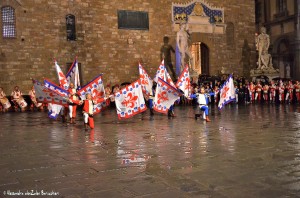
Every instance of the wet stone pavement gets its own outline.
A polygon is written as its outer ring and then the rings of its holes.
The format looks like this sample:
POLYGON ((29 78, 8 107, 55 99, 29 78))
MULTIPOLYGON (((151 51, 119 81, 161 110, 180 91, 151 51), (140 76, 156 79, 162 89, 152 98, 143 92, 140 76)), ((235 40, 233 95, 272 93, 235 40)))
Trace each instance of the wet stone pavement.
POLYGON ((300 106, 294 105, 263 105, 254 104, 246 106, 227 105, 220 113, 215 107, 211 111, 211 122, 207 123, 202 120, 194 120, 194 113, 195 109, 191 106, 176 106, 175 111, 176 117, 170 120, 164 115, 156 113, 151 119, 148 111, 127 120, 118 121, 115 109, 108 109, 95 117, 95 129, 87 132, 84 130, 82 116, 78 113, 76 125, 67 125, 59 121, 48 120, 46 112, 29 112, 21 113, 13 112, 0 115, 0 151, 1 155, 0 166, 0 197, 24 197, 31 193, 38 197, 102 197, 106 198, 139 197, 179 198, 183 197, 216 198, 273 198, 300 197, 300 106))

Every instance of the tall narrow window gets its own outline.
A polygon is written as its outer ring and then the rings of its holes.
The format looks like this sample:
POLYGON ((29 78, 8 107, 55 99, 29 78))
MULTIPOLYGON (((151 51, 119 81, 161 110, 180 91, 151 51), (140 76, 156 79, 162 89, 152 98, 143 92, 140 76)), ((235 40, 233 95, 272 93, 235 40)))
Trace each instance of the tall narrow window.
POLYGON ((6 6, 1 8, 2 16, 2 32, 3 38, 15 38, 16 36, 15 18, 15 12, 14 8, 13 8, 9 6, 6 6))
POLYGON ((226 31, 226 41, 227 45, 230 49, 233 48, 234 48, 235 41, 234 28, 234 24, 232 22, 228 22, 227 24, 226 31))
POLYGON ((258 23, 261 21, 261 2, 256 2, 255 5, 255 22, 258 23))
POLYGON ((286 11, 286 0, 277 0, 277 7, 278 13, 282 13, 286 11))
POLYGON ((67 36, 67 40, 75 41, 76 39, 76 35, 75 20, 75 16, 71 14, 67 14, 69 15, 66 15, 66 26, 67 36))

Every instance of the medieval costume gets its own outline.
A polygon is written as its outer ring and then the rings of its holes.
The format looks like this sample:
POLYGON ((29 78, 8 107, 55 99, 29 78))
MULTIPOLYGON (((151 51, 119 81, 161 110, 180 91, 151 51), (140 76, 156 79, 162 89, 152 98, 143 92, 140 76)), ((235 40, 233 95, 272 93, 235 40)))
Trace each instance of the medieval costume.
POLYGON ((13 90, 11 94, 12 98, 13 103, 14 101, 15 106, 15 110, 17 110, 20 106, 21 110, 21 111, 25 111, 25 109, 27 106, 27 104, 25 100, 22 95, 24 94, 20 91, 18 86, 16 86, 14 90, 13 90))
POLYGON ((42 109, 43 108, 43 104, 42 103, 38 103, 36 99, 36 95, 34 87, 31 87, 33 88, 29 91, 29 95, 31 99, 32 103, 30 107, 33 111, 33 109, 34 107, 42 109))
POLYGON ((2 88, 0 86, 0 100, 1 108, 3 109, 0 109, 4 112, 9 110, 8 109, 12 106, 11 105, 7 97, 6 98, 6 94, 4 93, 2 88))
POLYGON ((70 88, 68 89, 69 93, 69 111, 70 123, 75 124, 76 112, 77 106, 79 102, 79 98, 76 92, 76 88, 75 90, 74 85, 73 83, 70 83, 70 88))
POLYGON ((85 129, 87 130, 88 129, 88 125, 92 130, 94 127, 94 122, 93 118, 94 112, 94 105, 98 103, 100 103, 106 100, 106 98, 101 98, 94 100, 92 100, 92 98, 90 94, 87 94, 86 99, 82 101, 81 100, 81 104, 83 104, 83 113, 85 129))
MULTIPOLYGON (((200 110, 204 112, 203 118, 208 122, 210 122, 209 115, 209 107, 208 109, 209 96, 206 92, 205 94, 204 88, 201 88, 201 93, 192 94, 191 97, 192 98, 197 98, 197 101, 199 105, 200 110)), ((197 120, 198 117, 200 117, 200 114, 195 114, 195 119, 197 120)))

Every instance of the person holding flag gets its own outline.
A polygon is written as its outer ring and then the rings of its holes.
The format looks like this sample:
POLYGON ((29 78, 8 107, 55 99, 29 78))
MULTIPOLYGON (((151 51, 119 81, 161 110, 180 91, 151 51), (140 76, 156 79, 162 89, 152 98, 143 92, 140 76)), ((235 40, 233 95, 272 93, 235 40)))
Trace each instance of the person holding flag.
POLYGON ((94 105, 98 103, 100 103, 106 100, 108 98, 99 98, 95 100, 92 99, 92 97, 91 93, 87 93, 86 95, 86 99, 78 103, 83 105, 83 113, 85 130, 88 130, 88 125, 92 130, 94 127, 94 122, 93 118, 94 112, 94 105))
POLYGON ((76 112, 77 107, 79 100, 78 96, 76 92, 76 88, 75 90, 74 85, 73 83, 70 83, 69 88, 69 110, 70 122, 71 124, 75 124, 76 112))
MULTIPOLYGON (((209 98, 209 94, 205 93, 205 89, 206 88, 202 87, 201 86, 200 93, 193 94, 189 97, 192 98, 197 98, 197 101, 199 105, 200 110, 204 112, 204 116, 202 117, 207 121, 205 122, 210 122, 211 120, 209 118, 209 109, 208 104, 209 98)), ((199 114, 195 114, 195 119, 198 120, 196 119, 202 115, 199 114)))

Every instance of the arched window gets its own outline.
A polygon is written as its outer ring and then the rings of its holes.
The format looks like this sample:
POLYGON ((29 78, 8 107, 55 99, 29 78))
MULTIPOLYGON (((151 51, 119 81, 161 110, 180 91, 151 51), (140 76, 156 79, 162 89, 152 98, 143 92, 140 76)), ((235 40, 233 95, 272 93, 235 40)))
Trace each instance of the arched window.
POLYGON ((16 36, 16 32, 15 15, 15 10, 14 8, 9 6, 6 6, 1 8, 2 18, 2 34, 3 38, 15 38, 16 36))

